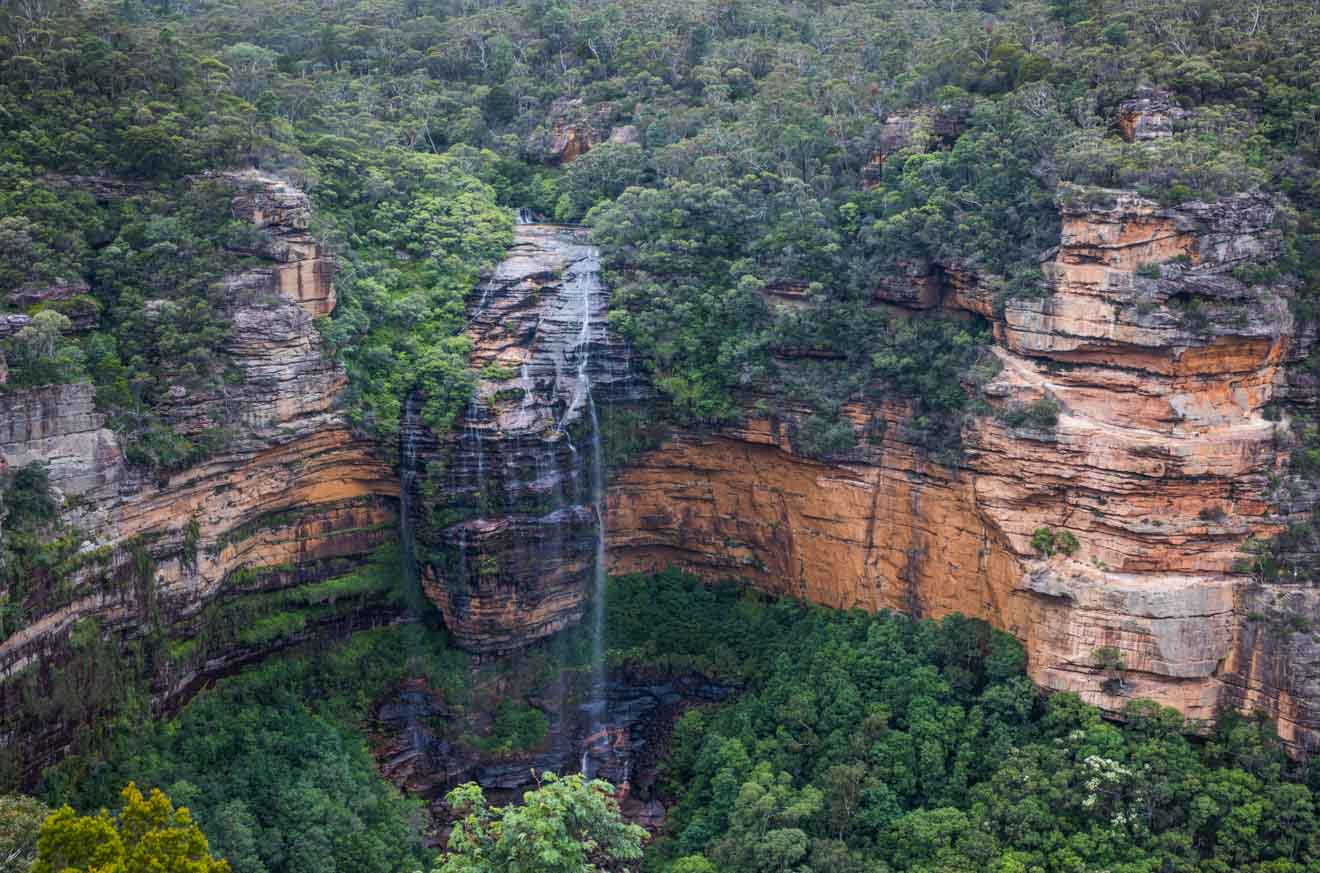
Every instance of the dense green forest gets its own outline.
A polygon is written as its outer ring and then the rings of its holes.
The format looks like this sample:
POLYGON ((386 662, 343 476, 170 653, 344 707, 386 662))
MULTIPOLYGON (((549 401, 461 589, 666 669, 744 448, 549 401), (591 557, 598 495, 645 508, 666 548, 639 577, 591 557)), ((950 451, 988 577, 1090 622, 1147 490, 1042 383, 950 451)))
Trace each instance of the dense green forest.
MULTIPOLYGON (((1268 723, 1227 715, 1202 738, 1188 737, 1179 713, 1137 700, 1120 726, 1068 693, 1043 699, 1024 674, 1023 648, 1007 635, 956 615, 938 622, 834 610, 765 597, 733 585, 706 587, 692 577, 672 572, 612 580, 607 598, 607 648, 612 667, 655 677, 699 672, 741 689, 733 702, 690 710, 680 721, 656 791, 673 805, 665 833, 648 847, 644 869, 674 873, 812 873, 1099 871, 1118 873, 1300 873, 1320 865, 1320 826, 1314 770, 1287 760, 1268 723)), ((125 782, 158 788, 193 811, 215 853, 237 873, 274 873, 331 868, 345 872, 422 869, 432 857, 421 845, 420 810, 380 779, 363 743, 374 701, 404 675, 423 676, 461 702, 471 669, 435 631, 411 624, 305 650, 221 682, 171 721, 125 732, 102 762, 71 760, 49 772, 41 794, 53 806, 68 802, 81 812, 114 807, 125 782)), ((590 793, 546 785, 519 826, 551 845, 581 822, 628 843, 590 793)), ((472 845, 499 851, 479 795, 468 789, 452 799, 477 817, 441 871, 578 869, 582 867, 481 866, 472 860, 472 845)), ((578 629, 556 650, 571 668, 588 670, 589 631, 578 629)), ((538 673, 550 652, 537 648, 502 666, 510 675, 538 673)))

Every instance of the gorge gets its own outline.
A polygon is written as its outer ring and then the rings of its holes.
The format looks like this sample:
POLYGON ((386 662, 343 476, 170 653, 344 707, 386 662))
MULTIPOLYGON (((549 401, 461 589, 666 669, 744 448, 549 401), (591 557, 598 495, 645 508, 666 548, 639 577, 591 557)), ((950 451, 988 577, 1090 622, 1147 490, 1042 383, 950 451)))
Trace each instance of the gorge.
POLYGON ((763 0, 393 0, 279 4, 266 0, 34 0, 0 5, 0 854, 19 873, 183 870, 242 873, 1308 873, 1320 864, 1320 154, 1320 6, 1295 0, 1192 4, 1151 0, 763 0))
MULTIPOLYGON (((1275 256, 1270 206, 1248 198, 1166 209, 1122 192, 1102 192, 1109 205, 1064 205, 1063 240, 1048 269, 1055 293, 995 312, 971 275, 919 277, 913 289, 878 288, 876 305, 968 311, 993 322, 999 371, 983 390, 998 409, 1051 397, 1061 410, 1055 426, 1016 425, 989 414, 968 424, 963 461, 950 468, 903 441, 903 403, 849 406, 848 417, 870 438, 844 455, 817 459, 796 451, 793 412, 709 431, 676 430, 605 477, 596 404, 639 407, 655 401, 626 344, 609 334, 597 252, 572 228, 520 223, 511 253, 472 297, 469 328, 478 389, 453 434, 431 434, 406 404, 400 456, 405 512, 419 542, 421 584, 459 644, 475 652, 508 652, 583 620, 600 628, 604 574, 679 565, 713 580, 739 579, 770 592, 835 606, 983 618, 1025 642, 1032 679, 1047 690, 1070 690, 1114 713, 1131 697, 1149 697, 1203 720, 1224 706, 1269 713, 1294 751, 1304 753, 1317 735, 1311 649, 1268 617, 1282 609, 1310 611, 1307 592, 1237 572, 1243 541, 1282 530, 1289 518, 1276 497, 1286 466, 1286 417, 1266 419, 1270 403, 1312 404, 1309 384, 1290 381, 1288 363, 1304 356, 1310 337, 1295 334, 1284 287, 1254 288, 1231 277, 1234 266, 1275 256), (1077 553, 1041 558, 1031 536, 1040 527, 1076 536, 1077 553), (1192 331, 1172 301, 1189 291, 1211 301, 1207 327, 1192 331), (443 457, 442 484, 423 495, 418 472, 443 457), (1117 686, 1096 652, 1118 650, 1124 676, 1117 686), (1187 257, 1148 279, 1138 269, 1187 257)), ((399 485, 383 450, 350 434, 335 410, 344 377, 323 357, 310 319, 334 307, 333 263, 307 234, 307 198, 273 177, 233 176, 235 214, 262 228, 269 241, 258 253, 273 264, 230 278, 237 331, 229 353, 248 371, 243 438, 233 453, 156 484, 133 480, 80 385, 7 397, 4 457, 9 468, 46 460, 56 487, 96 508, 69 514, 87 537, 83 590, 0 644, 6 677, 58 656, 75 622, 93 616, 105 631, 136 637, 154 608, 173 635, 189 638, 208 604, 324 579, 392 536, 399 485), (142 550, 151 557, 152 605, 127 578, 142 550)), ((199 681, 268 650, 236 643, 159 672, 152 683, 158 704, 169 709, 199 681)), ((52 761, 64 736, 31 734, 33 768, 52 761)), ((211 399, 182 397, 178 415, 201 419, 211 399)), ((19 729, 20 699, 11 690, 4 708, 13 732, 19 729)), ((371 622, 371 611, 317 620, 371 622)), ((600 651, 591 685, 605 687, 600 651)))

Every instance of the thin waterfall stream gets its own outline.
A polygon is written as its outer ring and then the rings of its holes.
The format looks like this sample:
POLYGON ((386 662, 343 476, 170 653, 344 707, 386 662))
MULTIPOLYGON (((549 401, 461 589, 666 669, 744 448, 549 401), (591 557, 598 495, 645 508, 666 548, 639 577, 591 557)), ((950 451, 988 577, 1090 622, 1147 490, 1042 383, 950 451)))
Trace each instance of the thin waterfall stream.
MULTIPOLYGON (((399 526, 404 565, 406 591, 413 619, 419 618, 418 607, 422 601, 415 546, 415 532, 413 526, 413 493, 417 483, 418 434, 419 430, 418 395, 411 391, 404 400, 403 421, 400 431, 400 515, 399 526)), ((403 725, 411 754, 421 754, 429 741, 416 713, 410 710, 403 725)))
POLYGON ((654 726, 668 721, 688 696, 707 692, 690 684, 658 683, 610 673, 607 660, 606 497, 605 434, 610 408, 648 397, 644 381, 631 372, 630 350, 607 330, 608 291, 601 275, 601 256, 581 229, 536 222, 537 216, 522 210, 509 255, 469 297, 467 319, 473 348, 469 363, 474 385, 448 434, 434 434, 425 423, 426 396, 414 391, 403 403, 398 449, 402 546, 419 619, 438 609, 451 638, 476 654, 473 669, 494 671, 530 642, 544 638, 555 669, 552 677, 511 675, 506 685, 483 687, 481 716, 451 710, 423 676, 412 679, 381 711, 395 738, 389 765, 397 780, 430 786, 439 798, 443 787, 472 779, 488 790, 511 791, 525 785, 531 772, 580 772, 587 778, 608 780, 637 806, 652 804, 628 794, 632 779, 653 780, 654 726), (506 699, 541 710, 548 726, 545 741, 508 756, 449 739, 435 728, 439 719, 464 736, 493 728, 487 716, 506 699))
MULTIPOLYGON (((605 532, 603 498, 604 475, 599 420, 594 399, 590 370, 592 333, 592 295, 600 292, 599 261, 591 250, 571 266, 566 277, 570 295, 575 292, 581 296, 582 320, 573 351, 577 358, 576 382, 570 403, 561 420, 560 429, 567 436, 566 423, 585 403, 590 423, 589 479, 592 507, 596 524, 594 552, 592 556, 590 696, 586 706, 590 721, 580 763, 580 771, 589 778, 594 775, 595 767, 590 753, 592 745, 601 741, 604 728, 607 682, 605 656, 605 532)), ((575 458, 579 455, 570 440, 569 444, 575 458)))
POLYGON ((405 398, 404 407, 403 425, 400 431, 400 535, 409 589, 415 587, 418 581, 415 547, 415 535, 412 522, 413 504, 413 492, 416 486, 417 470, 417 443, 419 418, 417 408, 417 394, 411 391, 405 398))
POLYGON ((617 704, 628 696, 608 675, 606 655, 605 470, 603 424, 608 424, 607 405, 645 397, 644 383, 629 372, 627 347, 609 336, 600 255, 582 230, 537 222, 537 215, 521 209, 511 253, 471 296, 467 312, 474 386, 450 434, 437 438, 421 423, 423 397, 411 398, 404 412, 405 433, 400 440, 400 471, 410 517, 404 536, 416 537, 421 589, 440 611, 453 638, 479 654, 501 655, 578 624, 578 634, 564 638, 560 692, 547 700, 552 727, 564 741, 553 750, 559 772, 580 767, 584 775, 617 781, 624 771, 628 740, 619 734, 617 704), (439 531, 417 525, 419 488, 435 451, 445 452, 426 500, 442 503, 450 520, 439 531), (569 655, 568 642, 582 647, 569 655))

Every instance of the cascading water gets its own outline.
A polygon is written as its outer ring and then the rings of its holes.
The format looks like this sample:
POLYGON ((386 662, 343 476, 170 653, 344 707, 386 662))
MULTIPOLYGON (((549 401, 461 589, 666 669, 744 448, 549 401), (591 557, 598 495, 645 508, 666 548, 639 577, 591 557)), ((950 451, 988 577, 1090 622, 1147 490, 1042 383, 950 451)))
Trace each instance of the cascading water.
MULTIPOLYGON (((423 598, 421 594, 415 547, 415 533, 413 527, 413 497, 417 482, 417 469, 419 421, 417 394, 411 392, 405 397, 402 426, 400 432, 400 520, 399 525, 404 564, 406 590, 412 618, 418 618, 423 598)), ((428 739, 415 711, 409 708, 405 717, 404 730, 412 753, 419 754, 425 749, 428 739)))
POLYGON ((585 406, 590 423, 590 453, 586 460, 589 465, 591 505, 595 519, 595 547, 591 561, 591 695, 586 705, 589 725, 579 767, 587 778, 595 773, 589 749, 592 743, 601 741, 606 705, 605 635, 605 465, 602 460, 601 429, 591 385, 591 308, 593 296, 602 291, 598 260, 593 250, 586 250, 565 272, 565 290, 570 298, 576 296, 582 305, 582 318, 572 350, 577 359, 577 369, 569 402, 556 429, 564 436, 576 464, 573 475, 581 475, 581 457, 568 432, 568 424, 585 406))
MULTIPOLYGON (((589 737, 598 738, 602 731, 606 705, 606 687, 607 683, 604 640, 606 582, 605 565, 605 530, 603 508, 603 466, 599 424, 594 400, 588 392, 587 400, 591 424, 591 477, 592 501, 596 519, 596 539, 594 555, 592 605, 592 655, 590 712, 591 716, 589 737)), ((589 779, 592 775, 585 747, 582 772, 589 779)))
POLYGON ((470 402, 465 415, 467 431, 474 444, 474 451, 476 467, 476 490, 484 489, 485 481, 485 451, 481 423, 481 410, 477 399, 473 398, 470 402))
MULTIPOLYGON (((573 265, 567 277, 570 292, 578 292, 582 306, 582 319, 574 350, 577 357, 576 381, 571 400, 561 420, 560 429, 568 437, 563 425, 585 404, 588 411, 590 424, 590 479, 591 499, 596 525, 592 572, 592 638, 590 699, 588 703, 589 727, 580 764, 581 771, 588 777, 594 775, 589 745, 600 740, 603 729, 606 701, 606 673, 604 639, 605 605, 605 533, 603 503, 603 465, 599 421, 593 395, 590 369, 592 295, 600 292, 598 262, 593 254, 588 254, 573 265)), ((569 445, 574 456, 578 455, 570 440, 569 445)))
POLYGON ((416 588, 418 577, 415 552, 415 536, 412 523, 413 499, 417 475, 417 444, 419 419, 417 408, 417 394, 410 392, 405 399, 404 406, 403 425, 400 432, 400 534, 409 588, 416 588))
MULTIPOLYGON (((575 741, 556 750, 565 769, 580 764, 587 775, 616 779, 623 767, 613 707, 620 693, 606 671, 604 524, 603 403, 639 399, 642 390, 621 367, 627 350, 608 335, 605 314, 608 295, 600 277, 600 255, 580 232, 538 222, 540 217, 522 211, 511 252, 474 295, 468 314, 477 389, 446 445, 446 479, 433 496, 455 510, 459 519, 435 533, 450 558, 445 567, 424 568, 428 593, 443 612, 456 638, 477 651, 503 651, 580 622, 581 650, 562 688, 561 705, 549 708, 565 720, 560 734, 575 741), (492 360, 507 377, 485 372, 492 360)), ((430 449, 423 430, 422 464, 430 449)))

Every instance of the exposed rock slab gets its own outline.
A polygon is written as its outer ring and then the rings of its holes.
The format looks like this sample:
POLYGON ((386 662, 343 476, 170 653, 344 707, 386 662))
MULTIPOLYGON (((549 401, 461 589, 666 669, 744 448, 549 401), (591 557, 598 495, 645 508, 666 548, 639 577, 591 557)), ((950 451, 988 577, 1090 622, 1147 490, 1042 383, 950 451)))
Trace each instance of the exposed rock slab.
MULTIPOLYGON (((325 352, 312 320, 334 307, 333 259, 308 233, 310 211, 306 195, 274 177, 249 172, 220 176, 235 187, 234 212, 262 230, 261 244, 248 253, 271 263, 227 279, 232 326, 223 354, 245 379, 218 396, 173 392, 163 412, 182 432, 195 432, 223 421, 235 434, 222 455, 165 477, 149 477, 126 462, 118 440, 94 405, 94 389, 86 384, 54 386, 0 396, 0 462, 12 468, 36 461, 48 464, 53 485, 71 500, 65 519, 82 533, 87 560, 65 584, 65 592, 32 601, 30 622, 0 643, 0 678, 11 678, 31 666, 51 667, 68 660, 67 634, 79 619, 95 618, 104 632, 133 638, 158 622, 176 638, 197 633, 197 616, 215 600, 296 585, 368 554, 394 535, 396 476, 377 448, 354 434, 339 409, 346 376, 325 352), (124 584, 143 557, 150 557, 151 577, 138 584, 124 584), (238 570, 267 569, 242 585, 231 584, 238 570)), ((152 680, 158 706, 174 707, 210 674, 261 656, 271 646, 240 646, 195 663, 158 665, 152 680)), ((52 731, 23 731, 22 766, 29 775, 58 756, 74 724, 52 731)), ((0 684, 0 727, 9 732, 21 702, 0 684)))

